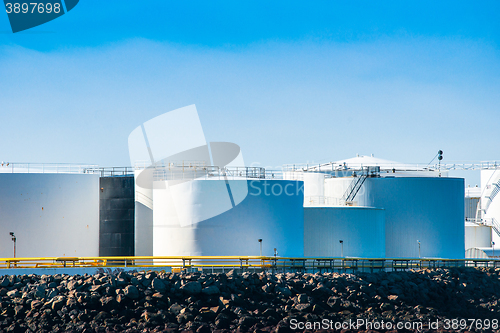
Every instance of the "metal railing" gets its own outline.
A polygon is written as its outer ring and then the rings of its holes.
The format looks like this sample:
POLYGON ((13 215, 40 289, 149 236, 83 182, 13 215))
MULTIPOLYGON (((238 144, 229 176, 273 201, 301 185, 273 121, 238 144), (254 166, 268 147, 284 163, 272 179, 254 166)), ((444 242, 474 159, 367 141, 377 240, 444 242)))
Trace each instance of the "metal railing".
POLYGON ((499 237, 500 235, 500 223, 494 218, 487 218, 481 220, 480 224, 483 224, 492 228, 499 237))
POLYGON ((88 173, 99 173, 101 177, 108 177, 127 176, 133 176, 134 174, 134 168, 130 167, 99 167, 97 168, 88 170, 88 173))
POLYGON ((341 206, 345 205, 345 202, 338 198, 325 196, 305 196, 304 199, 304 206, 341 206))
POLYGON ((105 268, 134 267, 138 269, 152 267, 158 268, 165 267, 177 272, 198 270, 213 272, 231 269, 282 272, 292 271, 307 272, 321 272, 326 271, 355 272, 393 271, 430 268, 428 269, 463 267, 500 267, 500 260, 492 259, 474 259, 406 258, 311 258, 287 258, 268 256, 126 256, 124 257, 61 257, 39 258, 0 258, 0 269, 6 269, 29 268, 34 270, 42 268, 62 268, 77 267, 84 268, 88 267, 105 268))
POLYGON ((52 163, 16 163, 2 162, 0 165, 0 173, 64 173, 77 174, 94 173, 98 173, 98 165, 78 164, 52 163))
POLYGON ((238 178, 266 179, 266 173, 264 168, 256 167, 229 167, 207 166, 177 165, 167 165, 165 166, 153 166, 149 168, 153 173, 153 180, 156 181, 183 180, 206 179, 224 179, 229 178, 233 179, 238 178))
POLYGON ((359 163, 349 164, 338 164, 334 162, 321 163, 317 164, 312 163, 292 164, 287 164, 283 165, 283 171, 330 171, 353 170, 360 170, 369 166, 379 166, 381 170, 390 170, 394 169, 398 171, 431 171, 468 170, 484 170, 489 169, 491 170, 500 169, 500 161, 458 161, 456 162, 431 164, 421 163, 368 163, 364 165, 359 163))

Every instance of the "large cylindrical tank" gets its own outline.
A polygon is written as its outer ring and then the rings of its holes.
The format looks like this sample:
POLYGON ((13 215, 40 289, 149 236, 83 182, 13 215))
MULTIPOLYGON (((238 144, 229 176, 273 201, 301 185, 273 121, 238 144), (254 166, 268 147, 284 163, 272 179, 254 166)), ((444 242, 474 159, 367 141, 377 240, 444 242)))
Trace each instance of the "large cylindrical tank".
POLYGON ((273 249, 276 248, 279 256, 303 256, 304 252, 303 242, 304 224, 302 181, 268 180, 195 180, 190 182, 189 189, 175 195, 170 190, 154 191, 153 252, 155 256, 240 255, 260 255, 260 245, 258 240, 262 238, 263 255, 274 255, 273 249), (244 193, 243 187, 248 187, 248 194, 242 198, 236 198, 233 194, 244 193), (228 205, 228 209, 219 214, 220 208, 228 205), (190 211, 185 210, 189 205, 190 211), (209 217, 203 220, 203 216, 209 217), (175 208, 180 206, 181 210, 175 208))
POLYGON ((307 257, 341 257, 342 254, 346 257, 381 258, 385 257, 385 213, 383 209, 367 207, 304 207, 304 255, 307 257))
POLYGON ((458 258, 464 258, 465 249, 464 238, 464 179, 460 178, 436 177, 382 177, 380 178, 368 178, 364 184, 365 190, 356 197, 363 205, 367 206, 384 208, 386 216, 386 256, 390 258, 413 257, 458 258))
POLYGON ((100 189, 99 193, 100 199, 99 224, 99 256, 134 256, 134 250, 134 176, 113 176, 111 177, 100 177, 100 189))
POLYGON ((58 257, 99 256, 99 174, 60 174, 38 173, 0 173, 0 257, 13 257, 13 244, 9 233, 14 232, 16 239, 16 257, 58 257))

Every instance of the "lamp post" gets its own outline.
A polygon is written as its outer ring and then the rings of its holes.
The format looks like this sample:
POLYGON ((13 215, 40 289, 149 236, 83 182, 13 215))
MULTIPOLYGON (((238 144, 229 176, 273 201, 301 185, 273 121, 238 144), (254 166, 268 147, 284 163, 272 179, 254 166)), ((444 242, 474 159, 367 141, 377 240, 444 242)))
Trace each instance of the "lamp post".
POLYGON ((16 235, 15 237, 14 232, 10 232, 10 235, 14 245, 14 258, 16 258, 16 235))
POLYGON ((343 258, 344 257, 343 244, 343 240, 339 240, 339 242, 341 245, 341 257, 343 258))
POLYGON ((260 256, 262 256, 262 239, 258 239, 258 241, 260 244, 260 256))
POLYGON ((419 258, 421 258, 421 244, 419 240, 417 240, 418 246, 419 258))

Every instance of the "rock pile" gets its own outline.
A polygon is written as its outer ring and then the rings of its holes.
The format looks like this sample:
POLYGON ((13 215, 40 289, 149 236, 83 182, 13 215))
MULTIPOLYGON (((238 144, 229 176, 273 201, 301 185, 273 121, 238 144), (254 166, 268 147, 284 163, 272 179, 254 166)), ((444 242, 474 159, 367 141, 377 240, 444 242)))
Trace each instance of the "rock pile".
POLYGON ((292 323, 312 323, 327 320, 331 323, 339 323, 361 319, 374 322, 429 322, 447 319, 500 319, 500 269, 457 268, 369 274, 341 274, 335 273, 311 274, 289 273, 280 274, 258 273, 242 273, 210 274, 192 273, 182 274, 149 272, 87 275, 82 276, 58 275, 24 275, 0 277, 0 330, 7 332, 170 332, 184 331, 201 332, 237 330, 241 332, 267 331, 288 332, 293 328, 311 328, 292 323))

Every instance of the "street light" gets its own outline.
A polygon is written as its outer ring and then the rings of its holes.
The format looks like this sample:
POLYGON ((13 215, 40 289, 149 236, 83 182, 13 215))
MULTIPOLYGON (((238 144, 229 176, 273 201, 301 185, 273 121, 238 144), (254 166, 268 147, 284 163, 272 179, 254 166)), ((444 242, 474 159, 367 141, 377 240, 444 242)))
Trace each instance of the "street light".
POLYGON ((421 244, 419 240, 417 240, 418 245, 419 257, 420 259, 421 257, 421 244))
POLYGON ((260 256, 262 256, 262 239, 258 239, 258 241, 260 244, 260 256))
POLYGON ((339 240, 339 242, 341 245, 341 257, 343 258, 344 257, 343 244, 343 240, 339 240))
POLYGON ((14 244, 14 258, 16 258, 16 235, 15 237, 14 232, 10 232, 10 236, 13 238, 11 238, 14 244))

